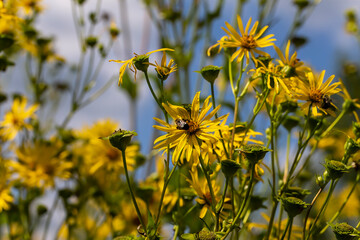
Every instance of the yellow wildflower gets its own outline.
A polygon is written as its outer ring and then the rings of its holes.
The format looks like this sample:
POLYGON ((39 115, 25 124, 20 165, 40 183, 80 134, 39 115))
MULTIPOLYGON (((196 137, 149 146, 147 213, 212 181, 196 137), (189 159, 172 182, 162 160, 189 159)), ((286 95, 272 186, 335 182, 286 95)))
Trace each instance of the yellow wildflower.
MULTIPOLYGON (((256 34, 259 22, 257 20, 249 32, 252 18, 250 18, 246 25, 245 29, 244 29, 242 20, 240 16, 237 16, 237 21, 240 32, 240 35, 229 23, 225 22, 228 29, 222 28, 228 35, 228 37, 222 37, 222 39, 218 41, 218 45, 222 48, 240 48, 234 53, 233 53, 230 59, 231 63, 237 57, 237 62, 241 62, 245 55, 246 58, 246 63, 249 64, 250 55, 255 64, 258 62, 255 58, 255 53, 262 55, 268 56, 267 53, 257 49, 267 47, 273 45, 273 41, 277 40, 271 37, 275 36, 272 34, 266 36, 261 38, 261 37, 268 27, 269 26, 264 27, 256 34)), ((208 56, 210 53, 208 50, 208 56)))
POLYGON ((155 60, 155 64, 151 63, 149 63, 150 65, 155 66, 155 69, 158 75, 158 78, 164 81, 165 80, 166 80, 170 73, 174 72, 177 70, 177 66, 176 63, 173 67, 174 61, 172 58, 166 66, 166 53, 164 50, 160 66, 155 60))
POLYGON ((286 78, 292 77, 296 76, 304 80, 306 76, 305 73, 311 71, 309 67, 304 66, 304 63, 300 61, 297 57, 297 53, 296 50, 290 58, 289 57, 290 46, 290 42, 289 40, 286 46, 285 55, 282 52, 276 45, 274 45, 274 49, 275 49, 280 59, 277 60, 282 69, 283 73, 284 73, 286 78))
MULTIPOLYGON (((120 151, 112 146, 109 141, 104 141, 98 138, 103 137, 111 135, 115 129, 119 129, 116 122, 109 120, 104 120, 97 122, 91 126, 86 126, 77 133, 78 137, 83 140, 74 150, 77 155, 82 157, 84 161, 85 165, 83 170, 88 171, 88 174, 93 174, 99 170, 102 169, 109 171, 124 172, 123 163, 121 151, 120 151)), ((125 153, 128 167, 131 171, 134 168, 136 160, 135 160, 139 153, 140 146, 136 144, 134 145, 129 145, 126 149, 125 153)))
POLYGON ((30 124, 25 121, 30 118, 34 118, 35 116, 35 112, 38 108, 38 107, 37 103, 27 108, 26 107, 27 103, 27 99, 25 97, 21 98, 16 98, 13 102, 13 104, 10 111, 7 112, 4 117, 4 120, 0 122, 0 127, 2 127, 1 132, 2 136, 6 139, 11 140, 15 138, 18 132, 24 129, 30 129, 32 128, 31 124, 30 124))
POLYGON ((8 182, 8 179, 10 179, 10 174, 8 170, 7 160, 0 158, 0 174, 2 177, 0 180, 0 214, 3 210, 7 210, 10 208, 10 204, 12 203, 14 199, 12 195, 11 194, 11 183, 8 182))
POLYGON ((55 178, 65 179, 65 180, 71 177, 70 169, 73 167, 73 163, 67 160, 68 152, 61 150, 64 144, 56 140, 52 140, 54 141, 46 142, 24 143, 20 148, 16 149, 16 154, 19 160, 18 162, 11 162, 10 166, 16 174, 16 179, 20 181, 24 184, 30 187, 40 187, 38 188, 53 187, 55 184, 55 178))
POLYGON ((225 115, 214 120, 210 120, 220 108, 220 106, 218 106, 206 116, 207 112, 211 109, 212 105, 210 102, 211 95, 205 100, 201 109, 200 108, 200 92, 197 92, 194 98, 191 106, 191 110, 188 110, 183 107, 170 104, 170 103, 162 105, 174 121, 174 124, 170 124, 158 118, 153 118, 158 122, 165 126, 152 126, 161 131, 167 132, 167 134, 159 137, 155 140, 155 149, 166 150, 168 145, 172 148, 174 148, 173 159, 173 163, 179 160, 182 164, 185 157, 188 161, 192 160, 193 165, 197 165, 199 162, 198 156, 200 155, 200 144, 210 144, 214 143, 219 139, 213 133, 221 128, 220 123, 227 115, 225 115))
POLYGON ((133 72, 134 72, 135 82, 136 80, 136 78, 137 70, 134 64, 134 61, 137 57, 142 56, 148 56, 152 54, 153 53, 161 51, 174 51, 174 50, 167 48, 161 48, 147 53, 143 55, 136 55, 138 54, 134 53, 135 56, 134 57, 127 60, 109 60, 110 62, 114 62, 123 63, 119 71, 119 79, 118 84, 119 86, 122 82, 123 76, 127 67, 133 72))
POLYGON ((331 85, 331 81, 336 77, 333 75, 328 78, 324 84, 323 81, 325 73, 324 69, 318 76, 311 72, 307 74, 308 81, 304 81, 298 80, 297 87, 295 90, 294 97, 297 99, 307 101, 302 105, 302 109, 307 113, 309 107, 311 106, 312 116, 318 116, 318 109, 325 114, 329 114, 333 115, 332 108, 336 108, 332 102, 330 96, 339 92, 341 88, 336 88, 340 85, 339 81, 331 85))
MULTIPOLYGON (((214 193, 215 200, 214 198, 213 200, 210 192, 209 187, 209 186, 205 179, 203 178, 199 180, 197 171, 193 172, 194 171, 190 171, 191 179, 187 179, 191 186, 195 191, 198 197, 196 200, 202 207, 199 216, 200 218, 204 218, 207 212, 210 211, 215 217, 215 213, 212 210, 211 205, 220 201, 221 198, 220 187, 218 183, 217 185, 215 181, 213 181, 211 183, 214 193)), ((226 203, 230 200, 229 198, 225 198, 225 203, 224 207, 225 209, 229 209, 230 205, 226 203)), ((224 217, 224 213, 222 213, 221 216, 224 217)))

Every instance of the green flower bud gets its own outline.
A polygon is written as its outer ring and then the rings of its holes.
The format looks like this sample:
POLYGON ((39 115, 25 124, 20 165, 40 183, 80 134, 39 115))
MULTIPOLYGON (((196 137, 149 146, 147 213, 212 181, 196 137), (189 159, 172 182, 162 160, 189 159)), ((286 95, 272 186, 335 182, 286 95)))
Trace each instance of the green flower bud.
POLYGON ((294 116, 287 116, 283 122, 282 125, 290 132, 292 129, 293 128, 299 125, 300 119, 298 117, 294 116))
POLYGON ((288 78, 297 76, 295 69, 295 68, 288 65, 287 65, 283 67, 281 71, 285 74, 285 78, 288 78))
POLYGON ((135 66, 138 70, 143 72, 147 72, 147 70, 149 66, 149 56, 145 55, 138 55, 138 57, 137 55, 133 61, 135 66))
POLYGON ((343 104, 342 106, 343 110, 347 112, 348 113, 350 113, 357 110, 358 108, 356 106, 354 101, 349 99, 346 99, 343 104))
POLYGON ((294 4, 300 8, 300 9, 304 9, 305 8, 310 4, 308 0, 294 0, 294 4))
POLYGON ((330 179, 334 180, 339 178, 351 168, 347 166, 343 163, 339 161, 334 160, 330 160, 326 162, 325 166, 329 174, 330 179))
POLYGON ((288 187, 286 191, 284 193, 286 197, 294 197, 302 200, 308 195, 311 193, 309 190, 303 189, 299 187, 288 187))
POLYGON ((306 203, 300 199, 299 199, 295 197, 285 197, 281 199, 281 200, 285 210, 288 214, 289 218, 293 218, 297 215, 301 213, 309 204, 306 203))
POLYGON ((256 144, 248 144, 250 145, 245 145, 241 148, 235 150, 239 151, 244 154, 247 159, 253 164, 255 164, 257 163, 264 158, 267 152, 271 151, 271 150, 263 146, 256 144))
POLYGON ((241 165, 238 163, 232 160, 225 160, 221 161, 221 169, 224 174, 226 177, 227 178, 232 178, 235 173, 241 168, 241 165))
POLYGON ((346 154, 351 155, 352 155, 359 151, 360 149, 360 144, 352 139, 353 138, 348 138, 344 146, 344 147, 346 154))
POLYGON ((339 223, 332 226, 331 226, 333 231, 335 235, 337 240, 354 240, 359 238, 360 237, 360 233, 354 228, 346 223, 339 223))
POLYGON ((271 62, 272 58, 265 56, 260 56, 256 58, 258 59, 257 60, 261 62, 265 67, 268 67, 269 63, 271 62))
POLYGON ((249 209, 251 209, 251 212, 255 211, 262 208, 266 209, 267 208, 265 204, 264 206, 264 202, 268 199, 262 197, 256 196, 251 196, 251 198, 249 202, 249 209))
POLYGON ((46 206, 41 204, 37 206, 37 215, 40 216, 44 215, 48 210, 46 206))
POLYGON ((324 188, 326 186, 327 180, 326 182, 323 176, 317 176, 316 179, 316 183, 320 188, 324 188))
POLYGON ((95 47, 98 41, 97 37, 93 36, 88 36, 90 37, 86 38, 85 43, 86 41, 86 45, 92 48, 95 47))
POLYGON ((217 237, 215 233, 210 231, 206 228, 203 228, 197 235, 198 238, 196 239, 203 240, 216 240, 217 238, 217 237))
POLYGON ((353 122, 353 131, 356 137, 356 139, 360 138, 360 123, 358 122, 353 122))
POLYGON ((282 102, 281 105, 283 111, 295 112, 296 111, 298 106, 297 102, 293 101, 285 101, 287 102, 282 102))
POLYGON ((149 202, 149 201, 152 197, 155 190, 155 188, 151 186, 141 186, 136 189, 136 196, 140 197, 143 201, 148 202, 149 202))
POLYGON ((113 38, 115 38, 119 35, 120 31, 116 26, 111 26, 109 30, 110 36, 113 38))
POLYGON ((220 71, 223 68, 216 66, 210 65, 202 68, 200 72, 203 78, 210 83, 213 84, 218 76, 220 71))
POLYGON ((116 131, 109 136, 108 137, 100 138, 101 139, 105 140, 109 139, 110 142, 112 146, 117 148, 122 151, 125 151, 126 148, 129 144, 133 136, 135 136, 138 134, 134 131, 132 131, 122 130, 120 129, 116 131))

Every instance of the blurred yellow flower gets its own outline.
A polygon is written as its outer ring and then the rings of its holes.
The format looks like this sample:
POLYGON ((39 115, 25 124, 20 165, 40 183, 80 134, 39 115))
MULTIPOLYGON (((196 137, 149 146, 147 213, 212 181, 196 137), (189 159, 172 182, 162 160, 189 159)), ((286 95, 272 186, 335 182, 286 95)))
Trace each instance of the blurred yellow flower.
POLYGON ((174 121, 174 124, 170 124, 158 118, 153 118, 158 122, 164 126, 152 126, 161 131, 167 132, 167 134, 159 137, 154 141, 155 149, 166 150, 168 145, 172 148, 174 148, 173 159, 172 157, 173 162, 177 162, 179 159, 182 164, 185 157, 187 161, 191 161, 194 166, 199 164, 200 147, 203 143, 208 145, 214 143, 219 139, 213 133, 217 131, 222 127, 218 125, 225 119, 227 115, 225 115, 214 120, 210 120, 220 108, 219 105, 206 116, 207 112, 211 109, 212 105, 210 101, 211 96, 207 97, 203 104, 202 108, 200 110, 200 92, 197 92, 193 100, 191 107, 189 110, 181 106, 173 105, 169 103, 162 105, 174 121))
MULTIPOLYGON (((83 141, 77 145, 74 150, 76 155, 81 157, 84 161, 85 165, 83 170, 88 171, 88 174, 93 174, 99 170, 102 169, 109 171, 114 171, 122 173, 124 171, 123 167, 123 163, 121 151, 115 148, 111 145, 109 141, 104 141, 98 138, 101 137, 105 137, 111 135, 115 129, 118 129, 118 125, 114 122, 108 119, 108 120, 99 121, 95 123, 91 126, 86 126, 81 129, 76 135, 83 141)), ((132 170, 134 168, 136 161, 136 156, 138 156, 140 148, 139 145, 135 144, 127 146, 125 153, 128 166, 129 170, 132 170)))
MULTIPOLYGON (((142 56, 142 55, 138 55, 135 53, 133 54, 135 55, 134 57, 127 60, 109 60, 109 62, 114 62, 123 63, 119 71, 119 79, 118 84, 119 86, 122 82, 123 76, 127 67, 133 72, 134 72, 134 77, 136 82, 136 78, 137 70, 135 66, 134 61, 138 56, 142 56)), ((161 51, 175 51, 172 49, 166 48, 163 48, 152 51, 151 51, 143 55, 148 56, 151 55, 153 53, 161 51)))
POLYGON ((19 23, 23 20, 21 18, 17 17, 13 11, 7 11, 9 10, 5 7, 3 2, 1 0, 0 3, 0 34, 12 34, 21 28, 20 27, 19 23))
POLYGON ((13 104, 10 111, 7 112, 4 117, 4 120, 0 122, 0 127, 2 127, 0 134, 7 140, 11 140, 15 138, 18 132, 24 129, 32 129, 32 125, 26 122, 29 118, 35 118, 35 112, 38 108, 37 104, 32 105, 26 108, 27 103, 27 99, 24 97, 20 98, 16 98, 13 102, 13 104))
POLYGON ((30 187, 40 187, 38 188, 54 187, 56 178, 65 180, 71 178, 71 173, 70 171, 73 166, 73 163, 67 160, 69 153, 63 150, 63 143, 55 139, 51 141, 39 141, 32 143, 24 143, 23 145, 16 149, 16 153, 18 161, 14 161, 9 164, 15 174, 15 180, 19 181, 23 184, 30 187))
MULTIPOLYGON (((257 20, 249 32, 252 19, 250 18, 246 25, 245 29, 244 29, 242 20, 240 16, 237 16, 237 21, 240 32, 240 35, 229 23, 225 22, 228 29, 222 28, 228 35, 228 37, 225 36, 220 39, 216 45, 218 45, 222 48, 240 48, 234 53, 233 53, 230 59, 231 62, 237 58, 237 62, 241 62, 245 55, 246 58, 246 64, 249 64, 250 55, 255 64, 258 62, 255 58, 255 53, 265 56, 269 56, 269 54, 257 49, 267 47, 273 45, 273 41, 277 40, 271 37, 275 36, 272 34, 266 36, 261 38, 261 37, 268 27, 268 26, 263 27, 258 33, 257 30, 259 22, 257 20)), ((208 55, 210 55, 210 51, 208 51, 208 55)), ((211 46, 209 50, 212 48, 211 46)))
POLYGON ((0 157, 0 177, 1 175, 0 184, 0 214, 3 210, 7 210, 10 208, 10 204, 15 200, 11 194, 11 183, 9 183, 10 175, 9 169, 8 166, 8 160, 6 160, 0 157))

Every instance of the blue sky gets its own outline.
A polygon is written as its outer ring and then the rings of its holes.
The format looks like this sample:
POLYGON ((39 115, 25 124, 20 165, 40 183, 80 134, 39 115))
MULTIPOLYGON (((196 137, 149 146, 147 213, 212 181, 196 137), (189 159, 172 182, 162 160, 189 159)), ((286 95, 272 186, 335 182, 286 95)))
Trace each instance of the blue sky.
MULTIPOLYGON (((310 17, 298 33, 308 38, 308 44, 298 51, 298 57, 312 66, 315 70, 320 71, 326 69, 327 75, 336 74, 336 59, 339 53, 347 53, 352 59, 357 59, 359 55, 359 47, 355 39, 347 34, 343 28, 345 21, 345 11, 350 8, 354 8, 360 14, 360 0, 323 0, 315 9, 310 17)), ((79 56, 79 52, 71 14, 70 1, 62 1, 44 0, 45 11, 38 23, 44 34, 56 36, 56 45, 59 53, 71 61, 75 62, 79 56)), ((70 122, 70 126, 79 127, 85 124, 89 124, 101 118, 109 117, 121 123, 121 127, 127 129, 130 125, 128 116, 129 108, 129 101, 124 94, 118 91, 115 81, 113 86, 97 101, 78 112, 70 122)), ((141 0, 132 0, 127 2, 129 8, 128 13, 131 25, 131 44, 133 48, 130 52, 143 53, 158 48, 157 41, 157 33, 155 27, 150 22, 141 0)), ((152 118, 155 114, 155 104, 145 84, 141 84, 138 113, 141 120, 138 127, 139 139, 147 139, 152 129, 153 122, 152 118)), ((275 13, 276 24, 269 29, 268 33, 273 33, 280 43, 284 41, 284 34, 288 32, 295 10, 290 0, 279 0, 275 13)), ((221 18, 216 22, 213 39, 219 39, 224 33, 220 27, 225 26, 224 21, 232 22, 234 1, 225 0, 225 5, 223 9, 221 18)), ((114 50, 108 59, 127 59, 131 57, 123 52, 123 35, 120 35, 120 39, 114 46, 114 50)), ((105 63, 100 80, 105 79, 118 74, 120 65, 115 63, 105 63)), ((110 0, 103 0, 102 8, 118 17, 114 20, 119 23, 119 17, 115 13, 119 10, 118 1, 110 0)), ((250 16, 255 17, 256 6, 257 0, 251 0, 245 5, 242 17, 246 22, 250 16)), ((91 7, 93 1, 88 0, 87 6, 91 7)), ((150 147, 145 144, 145 151, 150 147)))

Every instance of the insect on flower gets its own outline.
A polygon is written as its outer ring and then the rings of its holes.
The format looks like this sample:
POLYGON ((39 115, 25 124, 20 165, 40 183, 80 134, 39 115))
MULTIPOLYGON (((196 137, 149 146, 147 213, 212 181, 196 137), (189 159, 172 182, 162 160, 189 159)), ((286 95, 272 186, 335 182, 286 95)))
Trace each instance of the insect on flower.
POLYGON ((180 130, 187 130, 189 129, 189 125, 187 120, 180 119, 176 119, 175 122, 177 127, 176 128, 180 130))

